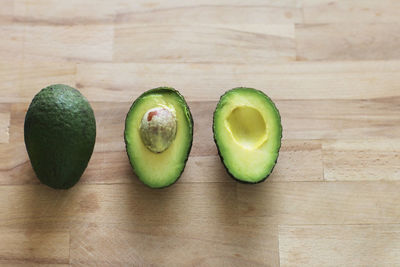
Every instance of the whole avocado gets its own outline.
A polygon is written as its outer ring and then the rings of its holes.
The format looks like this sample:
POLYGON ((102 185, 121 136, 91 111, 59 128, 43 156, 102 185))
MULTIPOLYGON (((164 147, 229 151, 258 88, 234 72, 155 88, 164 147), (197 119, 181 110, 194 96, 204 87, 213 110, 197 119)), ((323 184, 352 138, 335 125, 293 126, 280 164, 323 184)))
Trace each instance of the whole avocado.
POLYGON ((51 85, 41 90, 33 99, 26 114, 24 126, 24 136, 26 148, 34 171, 40 181, 50 187, 57 189, 68 189, 77 183, 85 170, 93 152, 96 135, 96 124, 93 111, 87 99, 76 89, 66 85, 60 84, 51 85))

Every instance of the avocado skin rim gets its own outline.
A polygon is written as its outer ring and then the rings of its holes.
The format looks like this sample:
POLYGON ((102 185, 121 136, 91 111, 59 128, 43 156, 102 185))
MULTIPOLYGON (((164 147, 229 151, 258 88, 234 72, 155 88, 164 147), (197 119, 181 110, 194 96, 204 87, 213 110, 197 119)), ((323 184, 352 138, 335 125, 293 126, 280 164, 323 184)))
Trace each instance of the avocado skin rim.
MULTIPOLYGON (((179 93, 179 91, 171 87, 163 86, 162 87, 158 87, 153 89, 151 89, 145 92, 138 97, 136 99, 132 104, 125 118, 125 124, 124 135, 125 147, 128 157, 130 163, 130 159, 131 160, 128 152, 126 136, 127 122, 127 118, 131 110, 134 106, 138 100, 147 95, 160 92, 173 92, 177 94, 182 100, 185 103, 187 112, 186 113, 190 121, 191 125, 191 138, 186 158, 184 162, 184 167, 175 181, 169 185, 162 187, 151 187, 149 188, 156 189, 162 189, 167 188, 175 184, 180 178, 184 170, 191 151, 193 141, 194 123, 190 109, 190 108, 182 94, 179 93)), ((132 165, 133 164, 130 164, 135 174, 136 176, 136 171, 132 165)), ((139 179, 145 186, 149 187, 148 185, 143 182, 139 179)))
MULTIPOLYGON (((277 155, 278 154, 273 167, 268 175, 259 181, 255 182, 243 181, 236 178, 229 170, 225 165, 224 163, 224 159, 217 144, 217 141, 215 137, 214 125, 215 121, 215 112, 216 114, 218 104, 223 97, 228 93, 233 90, 238 89, 251 89, 258 92, 262 94, 269 99, 274 108, 277 112, 280 121, 281 121, 281 117, 279 111, 276 107, 274 103, 265 93, 260 90, 254 89, 255 88, 243 87, 238 87, 225 91, 226 92, 222 95, 221 95, 220 99, 218 102, 213 114, 213 139, 218 151, 218 154, 222 163, 222 164, 227 172, 231 178, 240 183, 245 184, 256 184, 264 182, 272 173, 278 161, 280 149, 282 144, 282 142, 281 141, 277 151, 277 155)), ((283 129, 282 124, 280 124, 281 126, 280 135, 280 139, 282 139, 282 135, 283 129)))

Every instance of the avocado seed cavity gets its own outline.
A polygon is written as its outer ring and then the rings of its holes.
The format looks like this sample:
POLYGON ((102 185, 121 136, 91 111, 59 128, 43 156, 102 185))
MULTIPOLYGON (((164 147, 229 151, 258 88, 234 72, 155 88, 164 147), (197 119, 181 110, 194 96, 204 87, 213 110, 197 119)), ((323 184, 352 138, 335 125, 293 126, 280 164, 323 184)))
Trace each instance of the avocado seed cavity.
POLYGON ((266 142, 268 138, 267 129, 267 125, 263 117, 260 112, 256 109, 252 107, 248 106, 239 106, 234 108, 227 118, 226 122, 227 128, 236 143, 245 148, 251 150, 258 148, 266 142))

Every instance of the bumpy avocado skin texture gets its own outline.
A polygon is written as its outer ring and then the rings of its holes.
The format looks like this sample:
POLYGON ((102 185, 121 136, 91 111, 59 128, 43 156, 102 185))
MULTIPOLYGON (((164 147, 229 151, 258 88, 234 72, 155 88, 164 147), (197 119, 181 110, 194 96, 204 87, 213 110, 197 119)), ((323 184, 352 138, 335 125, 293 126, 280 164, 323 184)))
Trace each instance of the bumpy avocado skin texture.
POLYGON ((86 98, 77 90, 66 85, 56 84, 47 87, 41 90, 33 99, 26 114, 24 128, 24 135, 26 148, 33 168, 39 180, 44 184, 55 189, 68 189, 77 183, 86 168, 92 154, 95 142, 96 134, 96 124, 94 114, 92 109, 86 98))
MULTIPOLYGON (((128 118, 131 112, 134 108, 137 102, 142 98, 149 95, 161 93, 165 92, 170 93, 174 93, 180 98, 185 110, 186 116, 189 120, 190 124, 190 131, 189 146, 187 154, 184 161, 184 167, 178 175, 175 181, 165 186, 157 187, 151 186, 141 179, 139 179, 142 183, 149 187, 153 189, 162 189, 167 188, 173 185, 178 181, 182 174, 184 170, 191 151, 193 140, 193 135, 194 123, 192 115, 189 107, 183 95, 177 90, 171 87, 162 86, 164 87, 158 87, 147 91, 142 94, 134 101, 129 110, 126 116, 125 123, 124 136, 125 146, 127 153, 133 172, 138 176, 140 175, 132 163, 132 159, 129 153, 127 135, 127 131, 128 118)), ((151 165, 151 162, 148 163, 151 165)))
MULTIPOLYGON (((244 87, 236 87, 238 88, 234 88, 227 91, 222 95, 221 96, 219 101, 213 114, 213 139, 216 145, 219 157, 226 171, 232 179, 240 183, 245 184, 256 184, 264 182, 271 174, 273 171, 277 163, 279 157, 279 153, 281 146, 281 142, 280 142, 278 147, 277 148, 277 153, 278 155, 275 160, 274 165, 268 175, 267 175, 262 179, 256 182, 254 182, 244 181, 239 179, 233 174, 225 163, 224 161, 224 157, 221 151, 216 138, 215 127, 215 120, 216 114, 218 111, 220 102, 224 97, 226 95, 233 91, 244 90, 252 90, 257 92, 263 95, 267 100, 274 108, 277 114, 278 120, 281 121, 281 118, 280 113, 278 109, 273 102, 263 91, 252 88, 244 87)), ((282 135, 283 129, 282 125, 280 124, 279 138, 282 139, 282 135)))

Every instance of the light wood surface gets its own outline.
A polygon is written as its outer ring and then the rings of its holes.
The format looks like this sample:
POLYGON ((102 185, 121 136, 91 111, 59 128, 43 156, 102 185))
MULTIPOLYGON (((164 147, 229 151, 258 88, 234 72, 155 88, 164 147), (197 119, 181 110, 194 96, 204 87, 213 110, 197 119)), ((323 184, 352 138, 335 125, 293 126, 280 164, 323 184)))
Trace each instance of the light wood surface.
POLYGON ((2 0, 0 11, 0 265, 11 266, 332 266, 400 266, 400 192, 400 2, 395 0, 374 1, 304 0, 260 0, 240 1, 222 0, 160 1, 2 0), (65 83, 76 87, 89 99, 95 112, 97 124, 97 138, 94 154, 80 182, 69 191, 56 191, 40 184, 33 173, 23 142, 24 115, 32 98, 40 89, 54 83, 65 83), (159 86, 171 86, 181 91, 189 103, 195 122, 193 147, 184 173, 176 184, 164 190, 152 190, 141 184, 132 172, 127 158, 123 139, 124 119, 132 101, 144 91, 159 86), (282 115, 283 142, 277 166, 267 182, 256 185, 240 184, 229 178, 219 160, 212 136, 212 115, 220 94, 238 85, 261 89, 274 100, 282 115))

